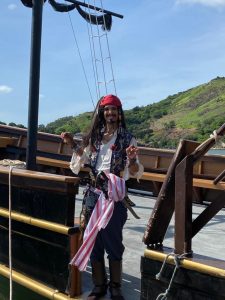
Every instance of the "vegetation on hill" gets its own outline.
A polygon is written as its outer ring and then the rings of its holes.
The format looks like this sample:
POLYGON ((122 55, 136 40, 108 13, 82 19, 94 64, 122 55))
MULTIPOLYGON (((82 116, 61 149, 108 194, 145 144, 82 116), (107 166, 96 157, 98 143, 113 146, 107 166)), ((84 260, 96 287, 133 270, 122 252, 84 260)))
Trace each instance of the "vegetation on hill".
MULTIPOLYGON (((168 97, 162 101, 145 106, 137 106, 132 109, 125 111, 125 115, 128 129, 135 135, 141 145, 165 148, 175 148, 181 138, 195 140, 200 142, 208 138, 211 133, 225 122, 225 77, 218 77, 207 83, 177 94, 168 97)), ((85 132, 90 124, 92 113, 88 112, 75 116, 70 116, 61 118, 46 125, 39 125, 39 130, 46 132, 59 134, 63 131, 69 131, 75 133, 85 132)))

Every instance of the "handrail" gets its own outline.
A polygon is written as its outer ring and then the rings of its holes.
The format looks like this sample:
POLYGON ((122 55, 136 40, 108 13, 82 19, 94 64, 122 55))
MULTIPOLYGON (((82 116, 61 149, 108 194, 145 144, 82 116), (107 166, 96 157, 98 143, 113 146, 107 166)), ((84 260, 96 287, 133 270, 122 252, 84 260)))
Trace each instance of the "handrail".
MULTIPOLYGON (((40 180, 52 180, 52 181, 77 183, 79 182, 79 178, 77 177, 67 176, 59 175, 48 173, 34 171, 21 169, 14 168, 13 171, 13 176, 26 177, 32 178, 40 180)), ((9 175, 9 169, 8 167, 0 166, 0 173, 9 175)))
MULTIPOLYGON (((25 275, 15 271, 16 270, 12 270, 12 277, 13 281, 14 281, 28 289, 48 299, 61 300, 82 300, 82 297, 71 297, 56 290, 33 279, 32 280, 30 276, 25 276, 25 275)), ((3 277, 9 278, 10 271, 9 268, 2 264, 0 264, 0 275, 5 276, 3 277)))
MULTIPOLYGON (((221 278, 225 278, 225 269, 220 268, 198 262, 198 259, 187 258, 185 258, 180 261, 181 266, 186 269, 190 269, 191 270, 196 271, 214 276, 221 278)), ((144 249, 144 256, 155 260, 163 262, 165 258, 167 255, 167 253, 163 253, 161 252, 148 249, 144 249)), ((173 264, 174 264, 174 259, 170 256, 167 260, 168 263, 173 264)), ((209 263, 209 259, 207 259, 207 263, 209 263)))
MULTIPOLYGON (((34 218, 30 216, 12 211, 11 214, 11 219, 16 221, 24 223, 37 227, 58 233, 66 235, 69 235, 73 233, 78 232, 78 225, 77 225, 74 227, 70 227, 66 226, 56 223, 47 221, 42 219, 34 218)), ((9 218, 9 211, 6 209, 0 207, 0 216, 5 218, 9 218)))

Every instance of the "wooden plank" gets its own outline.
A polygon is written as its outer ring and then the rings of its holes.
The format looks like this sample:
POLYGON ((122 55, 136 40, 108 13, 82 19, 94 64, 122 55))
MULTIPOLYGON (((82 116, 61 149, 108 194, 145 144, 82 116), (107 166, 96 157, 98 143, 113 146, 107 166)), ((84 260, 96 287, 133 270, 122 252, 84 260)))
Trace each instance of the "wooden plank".
POLYGON ((225 182, 220 182, 215 185, 213 182, 213 180, 205 179, 194 178, 193 181, 193 186, 195 187, 199 187, 208 189, 221 190, 225 191, 225 182))
POLYGON ((224 207, 225 201, 225 195, 224 193, 224 198, 221 199, 220 197, 213 200, 213 202, 200 213, 193 222, 192 225, 192 230, 191 235, 192 233, 192 239, 211 219, 224 207))
MULTIPOLYGON (((225 182, 219 182, 219 183, 215 185, 213 182, 214 181, 209 179, 193 178, 193 186, 202 188, 220 190, 225 190, 225 182)), ((165 178, 166 178, 166 174, 160 174, 156 173, 144 172, 142 177, 141 178, 141 179, 149 181, 164 182, 165 178)))
POLYGON ((182 254, 184 253, 189 256, 193 255, 192 254, 191 246, 192 244, 191 234, 192 224, 192 205, 193 183, 193 178, 192 180, 193 172, 193 159, 192 155, 187 155, 177 166, 175 172, 175 232, 174 234, 175 238, 174 245, 174 252, 178 254, 182 254))
POLYGON ((143 240, 146 245, 153 247, 159 247, 162 243, 171 219, 174 211, 175 203, 175 171, 176 167, 185 156, 190 153, 199 145, 198 143, 184 140, 181 140, 168 170, 164 180, 159 194, 156 201, 147 225, 144 235, 143 240))
POLYGON ((56 159, 49 158, 45 157, 37 156, 36 159, 37 163, 43 165, 51 166, 56 167, 67 169, 69 169, 69 166, 70 162, 56 159))
POLYGON ((143 180, 153 181, 160 182, 164 182, 165 177, 166 179, 166 174, 161 174, 148 172, 144 172, 141 178, 143 180))
MULTIPOLYGON (((57 175, 49 173, 45 173, 41 172, 27 170, 15 168, 13 170, 13 176, 23 177, 28 178, 32 178, 40 180, 50 180, 58 182, 70 182, 76 184, 80 183, 79 182, 79 178, 77 177, 67 176, 57 175)), ((9 174, 9 167, 6 167, 0 166, 0 174, 9 174)))
MULTIPOLYGON (((15 212, 22 213, 37 218, 62 224, 68 226, 73 226, 74 222, 75 196, 78 192, 79 181, 79 177, 72 177, 49 174, 19 169, 13 169, 11 179, 11 187, 13 203, 12 208, 15 212)), ((0 167, 0 177, 1 207, 8 208, 8 201, 9 167, 0 167)))
MULTIPOLYGON (((72 265, 71 267, 70 265, 71 276, 71 280, 70 289, 69 293, 71 297, 78 295, 79 295, 82 293, 81 284, 82 286, 81 277, 81 273, 76 266, 72 265)), ((70 238, 70 259, 72 259, 75 255, 80 247, 82 243, 82 239, 79 233, 75 235, 71 235, 70 238)))
POLYGON ((0 137, 0 148, 4 148, 8 145, 12 145, 16 143, 17 139, 16 138, 8 137, 0 137))

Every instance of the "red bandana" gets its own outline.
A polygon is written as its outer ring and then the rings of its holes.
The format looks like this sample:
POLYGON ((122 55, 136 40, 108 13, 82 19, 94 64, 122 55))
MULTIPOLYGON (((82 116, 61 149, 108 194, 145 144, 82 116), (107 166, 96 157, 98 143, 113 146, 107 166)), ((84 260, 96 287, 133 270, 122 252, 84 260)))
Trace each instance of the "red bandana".
POLYGON ((103 107, 107 105, 112 105, 117 107, 121 107, 122 105, 120 100, 117 96, 113 95, 109 94, 111 95, 108 95, 104 96, 100 103, 100 107, 103 107))

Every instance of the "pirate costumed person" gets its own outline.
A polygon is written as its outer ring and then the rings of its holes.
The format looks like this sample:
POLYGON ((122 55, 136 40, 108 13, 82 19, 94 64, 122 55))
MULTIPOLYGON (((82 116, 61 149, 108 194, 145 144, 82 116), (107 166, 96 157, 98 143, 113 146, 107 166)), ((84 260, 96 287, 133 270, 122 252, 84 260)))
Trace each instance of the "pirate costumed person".
POLYGON ((105 295, 108 287, 111 295, 111 299, 118 300, 124 300, 121 289, 122 259, 124 248, 122 241, 122 230, 127 218, 127 209, 122 201, 126 195, 124 182, 132 175, 138 179, 142 176, 143 168, 138 159, 138 150, 136 140, 131 133, 127 131, 121 101, 116 95, 106 95, 99 100, 94 113, 90 130, 87 135, 83 137, 82 144, 78 145, 74 140, 72 135, 67 132, 61 134, 64 141, 70 144, 74 150, 70 165, 71 170, 77 175, 83 165, 89 164, 96 179, 87 188, 84 195, 81 217, 81 227, 85 228, 83 244, 76 255, 72 262, 81 270, 86 269, 87 257, 90 257, 92 269, 92 278, 94 286, 87 299, 90 300, 95 300, 105 295), (107 282, 107 277, 105 267, 104 254, 106 251, 109 262, 110 278, 109 285, 107 282), (102 212, 103 217, 98 217, 102 212), (108 180, 103 180, 105 176, 108 180))

